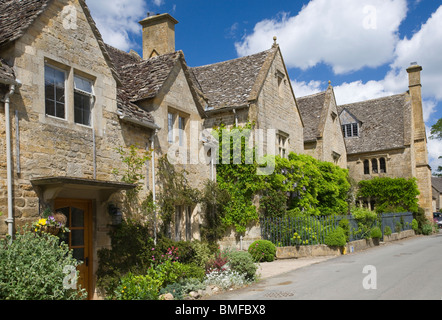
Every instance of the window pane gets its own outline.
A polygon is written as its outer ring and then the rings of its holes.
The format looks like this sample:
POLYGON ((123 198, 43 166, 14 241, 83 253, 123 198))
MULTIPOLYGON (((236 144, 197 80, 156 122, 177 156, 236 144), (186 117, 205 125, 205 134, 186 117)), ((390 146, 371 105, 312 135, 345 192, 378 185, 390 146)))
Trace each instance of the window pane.
POLYGON ((50 82, 45 82, 45 95, 46 99, 52 100, 53 102, 55 99, 55 86, 50 82))
POLYGON ((75 92, 74 97, 74 119, 75 123, 86 125, 90 126, 91 122, 90 120, 91 116, 91 98, 88 96, 75 92))
POLYGON ((353 136, 356 136, 354 137, 358 136, 358 124, 356 123, 354 124, 353 125, 353 136))
POLYGON ((347 137, 352 137, 352 128, 350 124, 348 125, 346 125, 347 135, 347 137))
POLYGON ((84 211, 80 209, 74 208, 72 208, 71 213, 72 211, 72 216, 71 220, 72 224, 71 227, 84 227, 84 211))
POLYGON ((72 230, 70 231, 72 235, 71 242, 71 246, 84 246, 84 230, 82 229, 80 230, 72 230))
POLYGON ((185 122, 184 118, 180 117, 179 118, 179 138, 180 146, 183 146, 184 144, 184 134, 183 132, 185 128, 185 122))
POLYGON ((372 172, 374 173, 378 173, 378 164, 377 159, 373 159, 372 162, 372 172))
POLYGON ((75 76, 74 77, 74 81, 75 89, 76 89, 92 94, 92 82, 89 81, 85 79, 75 76))
POLYGON ((386 173, 386 163, 385 158, 380 158, 380 173, 386 173))
POLYGON ((65 108, 64 104, 58 103, 56 103, 56 111, 55 116, 61 118, 65 119, 65 108))
POLYGON ((64 108, 65 98, 65 72, 52 68, 48 66, 45 66, 45 82, 46 114, 57 117, 65 118, 65 112, 64 108))
POLYGON ((55 116, 55 102, 51 100, 47 99, 46 100, 46 114, 48 115, 55 116))
POLYGON ((369 167, 370 165, 368 160, 365 160, 364 163, 364 174, 369 174, 370 172, 369 167))
POLYGON ((173 114, 169 113, 168 116, 168 141, 169 143, 173 143, 173 125, 174 119, 173 114))

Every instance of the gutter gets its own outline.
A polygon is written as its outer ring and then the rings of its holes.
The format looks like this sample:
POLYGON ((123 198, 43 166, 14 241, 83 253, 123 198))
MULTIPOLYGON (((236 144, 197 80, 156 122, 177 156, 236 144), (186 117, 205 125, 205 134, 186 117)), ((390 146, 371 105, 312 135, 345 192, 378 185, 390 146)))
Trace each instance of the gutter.
POLYGON ((124 114, 119 111, 117 111, 118 114, 120 119, 127 122, 145 127, 149 129, 155 130, 159 130, 162 128, 157 125, 158 124, 152 123, 151 123, 134 119, 132 117, 124 115, 124 114))

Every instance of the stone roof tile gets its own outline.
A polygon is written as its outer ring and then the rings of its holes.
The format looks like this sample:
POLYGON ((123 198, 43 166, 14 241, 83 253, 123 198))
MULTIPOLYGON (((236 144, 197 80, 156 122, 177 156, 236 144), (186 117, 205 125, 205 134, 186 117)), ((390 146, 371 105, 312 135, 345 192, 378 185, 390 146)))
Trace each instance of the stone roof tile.
POLYGON ((360 137, 354 137, 346 138, 346 142, 348 154, 353 154, 386 150, 390 149, 403 148, 407 143, 407 139, 406 124, 409 125, 410 102, 408 93, 401 94, 350 104, 338 106, 339 115, 343 110, 347 110, 361 122, 360 137))
POLYGON ((327 91, 326 91, 299 98, 297 98, 298 105, 301 116, 305 126, 304 129, 304 141, 311 141, 316 140, 319 135, 319 126, 323 109, 324 107, 327 91))
POLYGON ((46 8, 51 1, 51 0, 4 0, 0 2, 0 47, 12 42, 20 38, 34 21, 46 8))
POLYGON ((260 72, 267 58, 275 49, 271 49, 256 54, 231 60, 209 65, 191 68, 192 71, 202 91, 209 100, 210 105, 216 109, 227 107, 247 105, 251 94, 260 72))

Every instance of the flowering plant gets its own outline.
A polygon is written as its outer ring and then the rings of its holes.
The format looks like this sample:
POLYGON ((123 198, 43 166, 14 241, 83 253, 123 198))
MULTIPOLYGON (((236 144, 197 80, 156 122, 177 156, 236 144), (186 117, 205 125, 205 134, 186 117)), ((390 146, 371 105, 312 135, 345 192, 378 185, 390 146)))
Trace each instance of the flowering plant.
POLYGON ((47 218, 41 218, 32 225, 34 231, 37 232, 47 232, 56 235, 60 232, 65 233, 65 232, 69 232, 69 230, 65 225, 67 219, 65 218, 67 217, 60 213, 56 213, 58 214, 48 216, 47 218))

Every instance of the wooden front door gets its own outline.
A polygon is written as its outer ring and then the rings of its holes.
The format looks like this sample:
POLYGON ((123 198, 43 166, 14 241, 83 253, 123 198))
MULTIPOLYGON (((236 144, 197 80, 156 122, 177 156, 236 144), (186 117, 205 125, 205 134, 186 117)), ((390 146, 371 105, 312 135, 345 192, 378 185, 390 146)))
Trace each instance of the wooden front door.
POLYGON ((64 240, 69 244, 69 248, 73 250, 73 257, 82 263, 77 268, 79 274, 78 285, 87 290, 89 299, 93 297, 92 290, 92 228, 92 202, 89 200, 57 199, 55 202, 55 211, 62 213, 67 217, 67 226, 70 230, 70 232, 66 234, 64 240))

